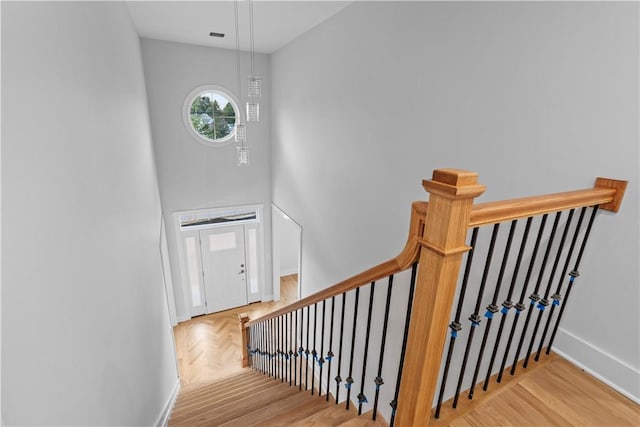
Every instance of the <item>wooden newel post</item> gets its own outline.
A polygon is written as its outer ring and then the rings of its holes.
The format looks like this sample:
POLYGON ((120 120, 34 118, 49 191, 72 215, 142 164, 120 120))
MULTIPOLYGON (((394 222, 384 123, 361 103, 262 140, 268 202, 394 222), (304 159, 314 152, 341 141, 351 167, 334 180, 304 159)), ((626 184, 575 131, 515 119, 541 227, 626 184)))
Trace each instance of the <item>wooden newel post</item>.
POLYGON ((404 366, 397 406, 396 425, 403 427, 424 426, 429 423, 433 401, 436 390, 441 359, 446 339, 456 285, 463 254, 470 249, 465 243, 473 199, 484 192, 485 186, 477 184, 477 173, 453 169, 434 170, 432 180, 423 182, 423 186, 430 194, 421 244, 422 245, 404 366))
POLYGON ((242 341, 241 345, 242 359, 242 368, 249 367, 249 351, 248 347, 249 343, 249 330, 246 324, 250 321, 248 314, 242 313, 237 316, 239 316, 242 341))

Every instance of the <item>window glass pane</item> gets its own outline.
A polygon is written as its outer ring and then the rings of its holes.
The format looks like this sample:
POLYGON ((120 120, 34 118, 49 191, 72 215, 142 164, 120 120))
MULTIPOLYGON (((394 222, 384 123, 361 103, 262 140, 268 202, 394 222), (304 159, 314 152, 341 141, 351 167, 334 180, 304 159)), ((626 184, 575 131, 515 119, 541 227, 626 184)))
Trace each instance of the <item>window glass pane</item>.
POLYGON ((255 294, 259 292, 258 285, 258 268, 257 245, 257 234, 256 229, 247 229, 248 237, 248 264, 250 267, 248 271, 249 275, 250 293, 255 294))
POLYGON ((186 251, 187 255, 188 271, 192 302, 192 307, 201 306, 202 302, 200 292, 200 271, 198 267, 196 241, 195 237, 187 237, 185 240, 186 251))
POLYGON ((232 249, 236 248, 236 232, 229 232, 231 233, 217 234, 213 234, 209 235, 209 250, 213 252, 214 251, 219 251, 232 249))
POLYGON ((189 108, 189 117, 191 125, 198 135, 209 141, 215 142, 228 139, 234 131, 237 112, 237 108, 225 94, 221 92, 212 90, 206 90, 196 95, 191 102, 189 108))
POLYGON ((224 213, 207 212, 205 213, 182 215, 180 217, 180 225, 182 228, 197 227, 235 222, 240 222, 255 221, 257 218, 257 214, 256 210, 251 210, 247 211, 231 211, 224 213))

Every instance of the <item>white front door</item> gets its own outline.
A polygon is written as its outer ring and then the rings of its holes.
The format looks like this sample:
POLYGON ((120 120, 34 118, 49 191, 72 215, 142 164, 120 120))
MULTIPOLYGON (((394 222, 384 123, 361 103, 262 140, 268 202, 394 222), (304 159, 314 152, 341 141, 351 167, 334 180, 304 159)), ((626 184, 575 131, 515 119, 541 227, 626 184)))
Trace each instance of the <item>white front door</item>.
POLYGON ((206 300, 206 314, 216 312, 248 304, 247 289, 246 283, 247 277, 244 230, 242 225, 199 230, 202 262, 206 300))

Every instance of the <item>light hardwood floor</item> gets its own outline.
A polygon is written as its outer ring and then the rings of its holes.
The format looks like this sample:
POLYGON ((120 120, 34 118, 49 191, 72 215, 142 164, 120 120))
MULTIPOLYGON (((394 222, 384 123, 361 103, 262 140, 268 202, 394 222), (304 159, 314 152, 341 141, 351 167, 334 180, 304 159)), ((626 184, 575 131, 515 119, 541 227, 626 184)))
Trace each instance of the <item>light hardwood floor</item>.
POLYGON ((483 392, 481 386, 478 387, 473 400, 468 400, 463 392, 457 410, 451 409, 451 401, 445 403, 439 420, 431 422, 433 426, 453 426, 458 427, 481 426, 510 426, 514 427, 527 426, 640 426, 640 406, 610 388, 590 375, 559 356, 553 354, 526 370, 521 369, 515 377, 505 374, 502 384, 497 385, 493 377, 488 394, 483 392))
POLYGON ((276 302, 255 303, 250 305, 194 318, 188 321, 179 323, 174 329, 177 357, 182 391, 191 388, 201 386, 241 371, 241 340, 238 314, 247 313, 253 319, 291 303, 297 299, 297 275, 291 275, 281 278, 281 300, 276 302))
MULTIPOLYGON (((440 420, 432 421, 432 425, 461 427, 474 426, 640 426, 640 406, 616 392, 593 377, 558 356, 553 355, 514 377, 507 375, 500 386, 492 382, 488 394, 478 390, 473 400, 469 402, 464 396, 457 410, 451 410, 450 404, 444 403, 440 420)), ((182 323, 174 328, 181 383, 181 396, 226 377, 241 373, 241 342, 238 314, 245 312, 254 318, 297 300, 297 276, 286 276, 281 283, 282 300, 278 302, 259 303, 219 313, 198 317, 182 323)), ((195 412, 189 416, 198 416, 195 412)))

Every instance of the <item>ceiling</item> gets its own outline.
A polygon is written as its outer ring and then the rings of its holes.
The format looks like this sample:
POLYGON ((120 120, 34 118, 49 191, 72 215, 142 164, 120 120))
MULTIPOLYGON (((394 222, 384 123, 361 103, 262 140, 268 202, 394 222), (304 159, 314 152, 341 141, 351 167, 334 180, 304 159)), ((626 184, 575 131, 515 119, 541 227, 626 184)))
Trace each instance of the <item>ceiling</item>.
MULTIPOLYGON (((235 31, 234 2, 229 0, 215 0, 211 1, 126 1, 135 27, 140 37, 229 49, 235 49, 235 31), (224 39, 209 36, 210 32, 225 33, 224 39)), ((281 1, 259 0, 253 2, 254 32, 254 47, 256 52, 270 54, 277 50, 346 7, 352 1, 281 1)), ((240 46, 242 50, 249 51, 249 0, 238 0, 240 46)))

